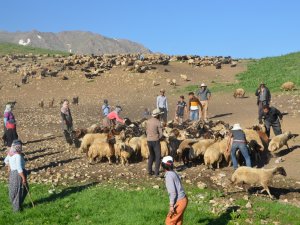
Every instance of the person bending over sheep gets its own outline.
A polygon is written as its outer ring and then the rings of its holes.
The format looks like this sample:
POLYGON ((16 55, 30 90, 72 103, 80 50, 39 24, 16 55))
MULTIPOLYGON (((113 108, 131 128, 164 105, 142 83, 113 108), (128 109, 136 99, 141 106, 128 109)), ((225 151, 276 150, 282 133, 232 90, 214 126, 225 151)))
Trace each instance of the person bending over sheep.
POLYGON ((125 124, 125 119, 120 118, 120 116, 119 115, 122 110, 121 106, 116 106, 115 110, 109 113, 108 114, 104 119, 103 123, 104 127, 112 127, 116 126, 117 122, 123 124, 125 124))
POLYGON ((239 149, 243 156, 246 162, 246 166, 249 167, 251 167, 251 162, 248 149, 246 143, 246 137, 244 132, 243 132, 241 127, 240 124, 234 124, 233 128, 231 130, 230 139, 229 137, 227 149, 226 151, 229 152, 229 147, 231 142, 231 157, 234 169, 235 171, 238 167, 238 163, 236 157, 236 151, 239 149))
POLYGON ((170 203, 170 207, 169 212, 166 218, 165 223, 166 225, 183 224, 183 218, 185 210, 188 204, 188 200, 185 193, 183 188, 179 177, 177 173, 173 171, 174 163, 173 164, 173 159, 171 156, 167 156, 162 159, 162 163, 161 164, 165 171, 165 181, 167 190, 169 195, 170 203))
POLYGON ((267 105, 266 104, 263 108, 263 116, 266 128, 266 133, 269 138, 270 136, 270 130, 271 126, 272 126, 275 136, 282 134, 280 119, 282 122, 283 116, 279 110, 274 107, 270 107, 267 105))

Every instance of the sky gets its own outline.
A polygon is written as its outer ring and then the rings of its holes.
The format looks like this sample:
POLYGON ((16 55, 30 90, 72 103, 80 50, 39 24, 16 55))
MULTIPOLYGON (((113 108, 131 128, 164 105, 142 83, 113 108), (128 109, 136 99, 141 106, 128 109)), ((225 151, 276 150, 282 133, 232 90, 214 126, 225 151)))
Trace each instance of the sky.
POLYGON ((68 30, 78 30, 95 32, 111 38, 122 38, 131 40, 142 44, 154 52, 159 52, 174 55, 193 54, 191 55, 228 56, 247 58, 257 58, 280 55, 300 50, 300 1, 296 0, 207 0, 98 0, 51 0, 32 0, 20 1, 12 0, 8 1, 0 0, 0 30, 9 31, 27 31, 36 30, 46 32, 58 32, 68 30))

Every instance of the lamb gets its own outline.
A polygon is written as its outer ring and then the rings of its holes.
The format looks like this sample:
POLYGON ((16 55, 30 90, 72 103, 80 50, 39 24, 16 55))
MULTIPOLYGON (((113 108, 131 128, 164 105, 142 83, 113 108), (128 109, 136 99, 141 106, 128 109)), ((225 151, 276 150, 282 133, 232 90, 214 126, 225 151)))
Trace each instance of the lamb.
POLYGON ((105 142, 101 140, 97 140, 93 142, 93 143, 90 147, 87 154, 89 161, 89 163, 92 163, 98 156, 101 160, 103 157, 107 157, 110 165, 111 163, 111 159, 115 154, 114 145, 111 143, 105 142))
POLYGON ((229 155, 226 154, 226 150, 228 141, 228 138, 226 138, 222 139, 224 140, 218 141, 214 143, 208 147, 204 154, 204 161, 205 165, 209 168, 213 168, 213 165, 216 164, 218 169, 219 169, 219 165, 222 160, 222 155, 224 155, 226 161, 229 162, 230 158, 229 155))
POLYGON ((133 154, 134 152, 132 148, 128 146, 123 142, 119 142, 114 145, 115 151, 115 155, 119 162, 120 158, 121 160, 121 164, 124 165, 128 164, 129 159, 133 154))
POLYGON ((171 84, 172 85, 176 87, 177 84, 176 79, 172 79, 171 84))
POLYGON ((184 74, 180 74, 181 79, 185 80, 183 81, 188 81, 188 76, 184 74))
POLYGON ((131 138, 126 140, 126 145, 130 147, 131 149, 132 147, 132 149, 135 154, 139 154, 141 151, 141 137, 133 137, 131 138))
POLYGON ((89 148, 93 143, 96 139, 97 140, 105 141, 107 137, 107 134, 100 133, 102 134, 87 134, 83 137, 80 148, 79 150, 83 153, 87 153, 89 148))
POLYGON ((271 152, 277 151, 285 145, 286 145, 289 150, 288 142, 287 144, 288 140, 298 135, 292 135, 290 131, 288 132, 284 132, 286 133, 278 135, 274 137, 273 137, 269 144, 268 149, 271 152))
POLYGON ((245 94, 245 90, 241 88, 239 88, 235 90, 234 95, 233 93, 234 98, 238 98, 236 97, 240 98, 244 98, 245 94))
POLYGON ((182 141, 179 146, 177 150, 177 153, 185 165, 189 162, 189 154, 190 154, 189 152, 191 148, 191 145, 199 141, 196 139, 186 139, 182 141))
POLYGON ((199 140, 197 143, 193 144, 191 149, 190 150, 190 159, 195 159, 199 157, 200 155, 204 155, 208 147, 214 143, 215 143, 215 140, 213 139, 201 139, 203 140, 199 140))
POLYGON ((295 84, 294 83, 289 81, 290 82, 286 82, 282 84, 281 89, 286 91, 290 91, 295 89, 295 84))
POLYGON ((231 180, 234 184, 243 183, 249 184, 252 185, 260 185, 264 188, 261 192, 261 193, 266 190, 271 199, 273 197, 270 193, 268 186, 274 175, 280 174, 281 175, 285 176, 287 175, 285 169, 282 167, 277 167, 272 169, 254 168, 253 168, 242 166, 237 169, 233 174, 231 178, 231 180))

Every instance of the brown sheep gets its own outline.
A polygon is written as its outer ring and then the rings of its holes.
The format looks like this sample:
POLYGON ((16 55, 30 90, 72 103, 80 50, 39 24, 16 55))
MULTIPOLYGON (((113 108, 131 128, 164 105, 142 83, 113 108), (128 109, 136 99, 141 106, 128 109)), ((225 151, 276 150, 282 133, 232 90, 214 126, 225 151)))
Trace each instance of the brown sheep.
POLYGON ((83 153, 87 153, 89 148, 93 143, 96 140, 106 141, 107 137, 107 134, 102 133, 100 134, 87 134, 83 137, 80 148, 79 150, 83 153))
POLYGON ((282 84, 281 89, 285 91, 290 91, 295 89, 295 84, 294 83, 289 81, 290 82, 286 82, 282 84))
POLYGON ((121 161, 121 164, 124 165, 128 164, 129 163, 129 159, 133 154, 134 152, 132 148, 128 146, 123 142, 119 142, 114 145, 115 149, 115 155, 118 161, 122 160, 121 161))
POLYGON ((252 185, 260 185, 264 188, 261 192, 261 193, 266 190, 271 199, 273 197, 272 196, 269 190, 268 186, 274 175, 281 174, 279 175, 287 176, 286 172, 283 167, 279 167, 271 169, 256 168, 252 168, 243 166, 236 169, 231 178, 231 180, 234 184, 243 183, 249 184, 252 185))
POLYGON ((213 165, 216 164, 218 169, 219 169, 219 164, 220 164, 222 160, 222 156, 224 156, 226 161, 229 162, 230 160, 230 158, 228 154, 226 154, 226 151, 228 143, 228 138, 225 138, 224 140, 218 141, 214 143, 208 147, 204 154, 204 161, 205 165, 209 168, 213 168, 213 165))
POLYGON ((245 94, 245 90, 241 88, 239 88, 235 90, 234 95, 233 93, 234 98, 238 98, 236 97, 240 98, 244 98, 245 94))

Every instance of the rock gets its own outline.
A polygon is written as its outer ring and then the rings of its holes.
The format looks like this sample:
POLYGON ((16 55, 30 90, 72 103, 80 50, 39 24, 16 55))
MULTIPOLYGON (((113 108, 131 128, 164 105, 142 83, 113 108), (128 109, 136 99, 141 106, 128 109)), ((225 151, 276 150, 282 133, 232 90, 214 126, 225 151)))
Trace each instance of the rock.
POLYGON ((153 188, 155 189, 159 189, 160 188, 159 185, 154 185, 153 188))
POLYGON ((248 202, 245 207, 248 209, 252 208, 252 204, 249 202, 248 202))
POLYGON ((203 182, 199 181, 197 184, 197 187, 201 189, 203 189, 207 188, 207 185, 203 182))
POLYGON ((48 138, 53 137, 55 136, 51 133, 47 133, 43 135, 43 138, 48 138))

